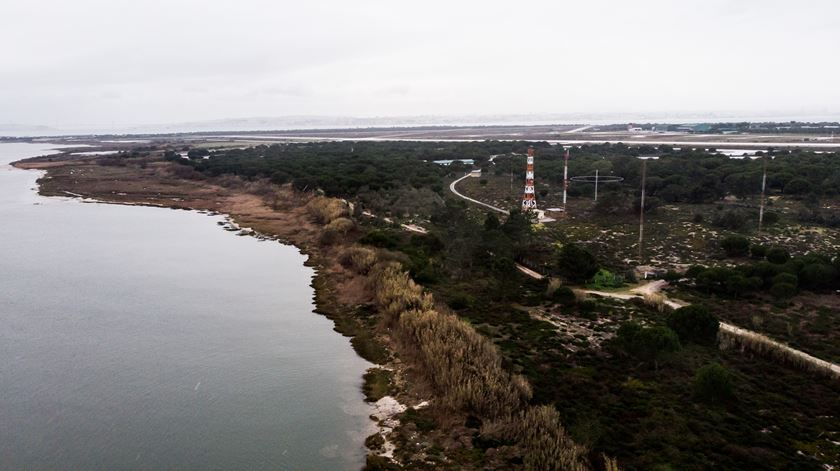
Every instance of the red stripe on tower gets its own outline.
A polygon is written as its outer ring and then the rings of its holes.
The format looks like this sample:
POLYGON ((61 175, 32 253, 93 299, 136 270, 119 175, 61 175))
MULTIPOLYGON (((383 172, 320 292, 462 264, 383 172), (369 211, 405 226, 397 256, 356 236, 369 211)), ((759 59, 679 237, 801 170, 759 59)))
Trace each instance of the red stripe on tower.
POLYGON ((522 207, 523 211, 528 211, 535 210, 537 207, 534 188, 534 151, 533 147, 529 147, 527 155, 526 174, 525 188, 522 203, 522 207))

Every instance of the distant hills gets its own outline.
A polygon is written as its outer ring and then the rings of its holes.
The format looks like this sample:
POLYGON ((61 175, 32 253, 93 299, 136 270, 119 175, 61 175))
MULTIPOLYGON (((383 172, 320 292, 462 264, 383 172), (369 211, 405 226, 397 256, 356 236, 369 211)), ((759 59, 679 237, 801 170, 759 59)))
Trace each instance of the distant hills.
POLYGON ((840 121, 840 113, 829 113, 808 115, 774 114, 754 115, 726 113, 550 113, 544 114, 428 115, 406 116, 382 116, 366 117, 311 115, 232 118, 130 126, 98 125, 86 125, 59 127, 13 123, 0 123, 0 136, 23 137, 93 134, 148 134, 185 132, 246 131, 389 127, 503 125, 536 125, 559 124, 579 125, 657 122, 661 123, 738 122, 783 122, 795 120, 813 122, 840 121))

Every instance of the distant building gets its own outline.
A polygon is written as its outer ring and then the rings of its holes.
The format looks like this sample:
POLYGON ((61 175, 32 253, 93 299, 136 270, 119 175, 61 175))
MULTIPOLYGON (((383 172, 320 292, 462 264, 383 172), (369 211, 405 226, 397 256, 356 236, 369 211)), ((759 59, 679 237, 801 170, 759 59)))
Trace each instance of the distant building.
POLYGON ((467 165, 473 165, 475 160, 471 159, 454 159, 452 160, 436 160, 432 162, 439 165, 443 165, 447 166, 457 162, 467 165))
POLYGON ((706 123, 699 123, 695 124, 687 124, 679 125, 676 130, 681 132, 696 133, 706 133, 711 131, 713 125, 706 123))

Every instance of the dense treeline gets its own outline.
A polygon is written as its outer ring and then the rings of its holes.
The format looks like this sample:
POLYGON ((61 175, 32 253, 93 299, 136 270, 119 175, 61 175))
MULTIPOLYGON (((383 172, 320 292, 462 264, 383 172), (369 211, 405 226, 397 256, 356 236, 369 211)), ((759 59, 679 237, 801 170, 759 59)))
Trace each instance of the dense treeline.
POLYGON ((740 236, 732 236, 723 240, 722 245, 729 256, 750 256, 753 261, 733 267, 722 266, 710 267, 692 266, 685 275, 693 280, 696 287, 703 292, 724 297, 735 298, 754 293, 767 293, 777 300, 784 301, 796 295, 800 289, 817 292, 828 292, 840 289, 840 256, 833 257, 824 254, 814 253, 793 257, 784 248, 778 247, 766 247, 750 243, 748 239, 740 236))
MULTIPOLYGON (((524 155, 529 142, 364 142, 332 142, 261 145, 249 148, 216 150, 192 149, 187 160, 172 152, 167 154, 168 158, 193 167, 196 171, 212 176, 231 174, 251 178, 267 178, 276 183, 291 183, 298 189, 322 189, 327 195, 358 198, 368 206, 377 209, 396 208, 394 214, 417 214, 424 207, 440 205, 446 176, 461 173, 470 167, 458 162, 448 166, 432 163, 437 160, 472 160, 487 173, 512 174, 517 181, 524 179, 524 155), (492 164, 488 159, 495 154, 502 154, 492 164)), ((742 197, 760 194, 764 161, 767 156, 767 185, 770 192, 804 199, 811 210, 799 215, 801 220, 834 223, 837 218, 818 209, 819 197, 835 197, 840 191, 840 166, 836 165, 838 155, 832 152, 820 154, 801 150, 760 152, 757 159, 746 158, 738 159, 700 149, 645 146, 632 147, 622 144, 601 144, 571 148, 570 176, 611 175, 622 177, 624 182, 603 187, 599 208, 607 212, 624 209, 632 213, 641 176, 638 156, 655 155, 660 159, 648 163, 646 187, 651 207, 659 203, 713 203, 728 195, 742 197)), ((542 142, 533 143, 537 151, 538 187, 561 184, 563 179, 563 147, 542 142)), ((593 191, 593 185, 572 183, 570 196, 589 194, 593 191)))
POLYGON ((473 159, 486 159, 489 154, 526 149, 526 144, 493 142, 477 143, 360 142, 325 142, 315 143, 261 145, 243 149, 224 149, 211 152, 190 150, 189 160, 181 159, 174 153, 167 154, 169 158, 192 166, 198 171, 211 175, 232 174, 250 178, 268 178, 277 183, 291 183, 298 189, 320 188, 332 196, 354 196, 361 191, 368 190, 393 189, 401 187, 429 188, 437 192, 443 192, 443 177, 451 171, 450 167, 434 164, 434 160, 473 159))
MULTIPOLYGON (((711 203, 729 194, 741 197, 760 194, 764 152, 759 153, 756 158, 731 159, 727 156, 699 149, 684 148, 677 150, 670 146, 646 146, 630 147, 622 144, 584 145, 570 150, 569 176, 594 175, 597 170, 601 176, 612 175, 624 178, 623 184, 601 188, 606 199, 612 191, 624 198, 626 193, 640 187, 640 162, 634 157, 651 155, 660 156, 658 160, 648 162, 646 187, 648 195, 668 203, 711 203)), ((814 194, 818 196, 836 196, 840 191, 840 168, 837 164, 838 155, 834 153, 817 154, 811 151, 773 151, 767 163, 768 187, 771 192, 799 197, 814 194)), ((543 144, 537 148, 537 169, 540 181, 558 185, 563 182, 563 151, 560 147, 543 144)), ((516 179, 524 178, 524 156, 497 158, 494 172, 502 174, 513 170, 516 179)), ((572 196, 590 193, 593 189, 592 184, 572 184, 569 191, 572 196)))

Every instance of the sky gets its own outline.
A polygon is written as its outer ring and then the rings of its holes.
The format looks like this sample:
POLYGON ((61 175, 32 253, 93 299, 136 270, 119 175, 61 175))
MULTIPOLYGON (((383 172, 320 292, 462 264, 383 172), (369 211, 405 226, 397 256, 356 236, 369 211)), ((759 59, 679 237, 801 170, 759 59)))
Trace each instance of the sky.
POLYGON ((771 0, 503 1, 236 0, 3 0, 0 6, 0 123, 16 123, 64 128, 113 127, 266 116, 372 116, 643 113, 721 113, 799 115, 840 114, 840 3, 836 0, 775 1, 771 0))

